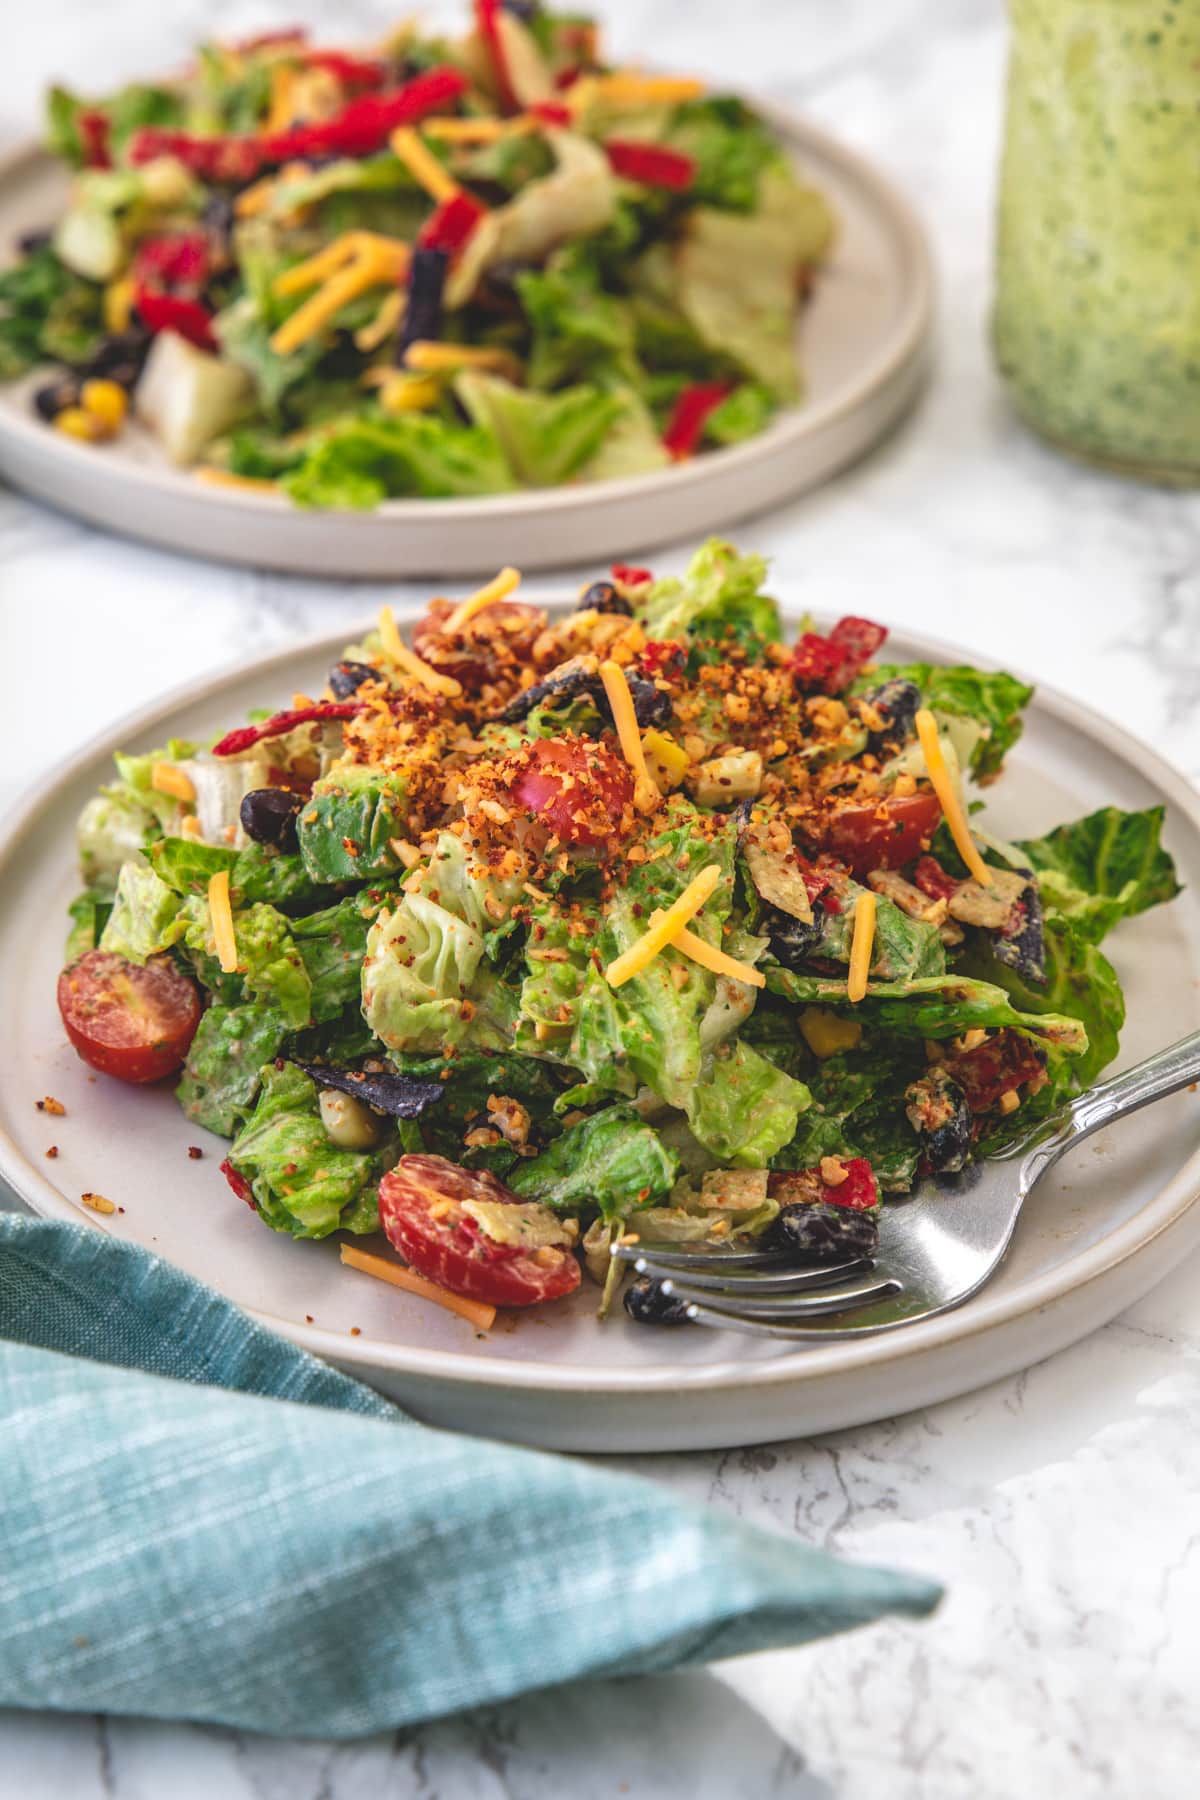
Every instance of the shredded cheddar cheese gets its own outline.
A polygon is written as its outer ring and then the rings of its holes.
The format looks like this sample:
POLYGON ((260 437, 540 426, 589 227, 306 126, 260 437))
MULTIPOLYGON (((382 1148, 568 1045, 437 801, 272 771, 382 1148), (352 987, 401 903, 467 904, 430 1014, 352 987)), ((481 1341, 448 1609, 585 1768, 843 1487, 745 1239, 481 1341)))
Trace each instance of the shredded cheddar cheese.
POLYGON ((471 118, 433 117, 422 122, 422 134, 453 145, 479 146, 490 144, 510 136, 530 135, 540 128, 540 121, 532 115, 523 115, 510 119, 503 119, 483 117, 471 118))
POLYGON ((208 901, 215 948, 221 970, 225 973, 234 973, 238 966, 238 954, 230 895, 230 878, 228 868, 213 874, 208 885, 208 901))
POLYGON ((853 1003, 859 1003, 866 996, 869 971, 875 937, 877 906, 875 893, 869 890, 862 893, 856 900, 847 989, 847 998, 853 1003))
POLYGON ((618 987, 644 969, 678 934, 701 909, 712 895, 720 879, 720 867, 714 863, 700 872, 671 906, 661 913, 636 944, 613 960, 604 971, 610 986, 618 987))
POLYGON ((355 347, 365 353, 370 353, 389 338, 399 327, 404 310, 405 299, 398 287, 386 296, 374 318, 354 334, 355 347))
POLYGON ((936 721, 930 710, 922 708, 915 715, 916 730, 930 780, 937 795, 954 842, 971 875, 984 887, 992 884, 992 873, 981 857, 972 837, 966 815, 943 753, 936 721))
POLYGON ((346 232, 327 248, 276 278, 273 291, 283 298, 314 287, 318 290, 277 329, 269 342, 276 355, 289 355, 327 325, 346 304, 377 285, 396 285, 407 272, 411 253, 407 243, 365 231, 346 232))
POLYGON ((435 202, 441 204, 453 198, 461 192, 460 186, 423 142, 419 134, 412 127, 400 126, 392 134, 389 142, 394 153, 435 202))
POLYGON ((637 780, 653 783, 648 770, 640 732, 626 674, 621 666, 612 659, 600 663, 599 671, 612 712, 622 752, 637 780))
POLYGON ((572 112, 577 112, 596 102, 611 108, 632 108, 657 105, 674 105, 702 97, 706 91, 704 82, 694 78, 646 76, 636 71, 627 70, 596 77, 587 77, 573 84, 566 92, 565 99, 572 112))
POLYGON ((464 1318, 481 1330, 489 1330, 495 1323, 496 1307, 460 1296, 418 1275, 405 1266, 344 1244, 340 1247, 342 1263, 434 1303, 448 1311, 464 1318))
POLYGON ((440 384, 434 377, 424 377, 394 372, 378 386, 378 400, 384 411, 393 415, 405 412, 424 411, 436 406, 441 392, 440 384))
POLYGON ((194 785, 186 774, 174 765, 164 762, 155 762, 151 769, 151 786, 154 790, 174 797, 186 804, 194 804, 196 796, 194 785))
POLYGON ((519 587, 521 580, 521 572, 512 567, 504 567, 493 579, 462 602, 446 622, 444 629, 448 633, 458 632, 475 615, 489 606, 505 599, 519 587))
MULTIPOLYGON (((712 972, 760 988, 765 987, 765 976, 760 970, 721 951, 684 927, 673 937, 671 947, 712 972)), ((664 915, 656 911, 651 916, 651 924, 664 915)))
POLYGON ((443 674, 426 663, 402 641, 391 606, 384 606, 379 613, 379 632, 385 655, 427 689, 448 698, 456 698, 462 695, 462 685, 454 678, 443 674))
POLYGON ((404 357, 405 367, 423 372, 454 372, 461 369, 472 369, 500 374, 515 382, 519 380, 522 372, 518 359, 509 350, 493 347, 477 347, 426 340, 416 340, 408 347, 404 357))

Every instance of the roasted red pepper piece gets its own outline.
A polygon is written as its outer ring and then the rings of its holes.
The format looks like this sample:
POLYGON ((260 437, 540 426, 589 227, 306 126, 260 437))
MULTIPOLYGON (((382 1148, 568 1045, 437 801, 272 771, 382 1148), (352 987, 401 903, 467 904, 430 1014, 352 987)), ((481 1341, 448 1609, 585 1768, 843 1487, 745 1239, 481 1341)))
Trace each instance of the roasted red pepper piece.
POLYGON ((228 1157, 218 1166, 233 1192, 253 1210, 257 1210, 251 1187, 233 1166, 228 1157))
POLYGON ((833 693, 843 690, 860 672, 887 639, 887 629, 866 619, 849 616, 839 620, 827 636, 811 632, 803 633, 792 651, 792 671, 800 685, 833 693))
POLYGON ((634 588, 651 583, 654 579, 652 571, 648 569, 614 562, 610 570, 613 580, 624 588, 634 588))
POLYGON ((914 883, 922 892, 934 899, 950 899, 961 884, 958 878, 952 876, 945 871, 933 856, 925 855, 920 858, 914 869, 914 883))
POLYGON ((238 41, 231 47, 240 54, 249 54, 256 51, 292 43, 300 44, 308 40, 309 28, 303 24, 290 27, 278 28, 254 35, 238 41))
POLYGON ((519 112, 521 104, 514 88, 500 30, 500 0, 476 0, 476 17, 478 30, 487 50, 503 110, 510 114, 519 112))
POLYGON ((363 710, 363 702, 346 701, 342 702, 316 702, 309 706, 279 713, 259 724, 236 728, 227 734, 213 746, 212 754, 216 756, 229 756, 239 754, 264 739, 284 735, 303 724, 319 720, 352 718, 363 710))
POLYGON ((83 160, 85 167, 97 169, 108 169, 112 167, 112 158, 110 144, 110 121, 108 115, 98 110, 84 110, 77 115, 77 123, 83 160))
POLYGON ((733 390, 734 383, 727 381, 691 384, 681 392, 676 401, 662 439, 663 445, 675 460, 683 460, 693 455, 700 446, 708 420, 733 390))
POLYGON ((203 181, 239 185, 252 181, 261 171, 267 160, 260 140, 250 137, 218 136, 206 137, 166 128, 147 126, 136 132, 130 142, 127 154, 131 164, 136 166, 163 156, 172 156, 203 181))
POLYGON ((823 1203, 853 1210, 866 1210, 879 1205, 879 1190, 870 1161, 864 1158, 842 1158, 841 1163, 846 1172, 846 1179, 834 1186, 823 1182, 823 1203))
POLYGON ((685 154, 654 143, 610 138, 603 146, 613 170, 620 178, 674 192, 686 192, 694 185, 697 169, 695 160, 685 154))
POLYGON ((1044 1057, 1029 1039, 1007 1027, 994 1033, 975 1049, 950 1057, 943 1066, 964 1093, 970 1110, 976 1114, 988 1111, 1007 1093, 1014 1092, 1027 1083, 1040 1087, 1044 1084, 1044 1057))
POLYGON ((133 265, 133 276, 136 283, 176 291, 184 288, 199 292, 209 275, 210 244, 206 234, 196 231, 166 234, 146 239, 138 246, 133 265))
POLYGON ((461 250, 486 213, 486 207, 467 192, 461 191, 441 203, 420 228, 416 242, 418 248, 441 250, 452 256, 461 250))

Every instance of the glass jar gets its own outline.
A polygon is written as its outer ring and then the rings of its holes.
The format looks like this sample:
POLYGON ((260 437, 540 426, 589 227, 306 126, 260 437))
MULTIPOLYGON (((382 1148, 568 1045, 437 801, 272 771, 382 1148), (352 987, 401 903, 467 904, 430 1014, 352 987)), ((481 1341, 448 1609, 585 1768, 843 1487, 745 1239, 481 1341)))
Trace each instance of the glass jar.
POLYGON ((1182 484, 1200 483, 1200 4, 1186 0, 1010 0, 1012 30, 1006 132, 999 196, 996 299, 992 325, 996 357, 1022 415, 1043 435, 1080 455, 1146 478, 1182 484))

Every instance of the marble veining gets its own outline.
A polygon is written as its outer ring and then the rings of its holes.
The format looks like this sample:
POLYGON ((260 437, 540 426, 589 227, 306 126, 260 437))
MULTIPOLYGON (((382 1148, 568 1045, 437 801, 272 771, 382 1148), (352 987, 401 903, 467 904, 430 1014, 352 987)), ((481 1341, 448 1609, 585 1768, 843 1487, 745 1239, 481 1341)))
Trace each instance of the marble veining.
MULTIPOLYGON (((725 1453, 607 1461, 663 1480, 681 1492, 846 1554, 934 1572, 949 1588, 941 1613, 924 1626, 886 1624, 830 1642, 681 1675, 560 1692, 356 1745, 285 1743, 183 1724, 10 1714, 0 1718, 0 1800, 410 1800, 757 1800, 774 1794, 813 1800, 1009 1800, 1014 1795, 1181 1797, 1195 1792, 1200 1733, 1194 1698, 1200 1659, 1200 1446, 1200 1259, 1193 1258, 1123 1318, 1050 1362, 956 1402, 827 1438, 725 1453)), ((1004 658, 1106 711, 1200 778, 1200 499, 1120 484, 1051 455, 1013 422, 986 355, 991 199, 1004 71, 999 0, 743 0, 735 12, 717 0, 607 0, 619 50, 722 75, 794 103, 888 167, 928 220, 942 281, 938 376, 916 415, 873 455, 818 494, 742 528, 741 537, 772 554, 778 593, 824 612, 861 611, 1004 658)), ((0 642, 9 679, 0 720, 0 807, 12 803, 76 743, 180 680, 319 630, 349 629, 379 600, 376 589, 227 570, 115 541, 0 490, 0 642), (58 704, 48 718, 19 672, 54 666, 58 704)), ((125 0, 119 10, 79 0, 52 0, 26 12, 0 67, 0 149, 30 129, 41 82, 53 75, 96 86, 179 56, 195 36, 255 30, 292 16, 293 6, 228 0, 125 0)), ((377 0, 301 9, 349 35, 379 28, 390 11, 377 0)), ((679 567, 683 545, 655 557, 660 569, 679 567)))

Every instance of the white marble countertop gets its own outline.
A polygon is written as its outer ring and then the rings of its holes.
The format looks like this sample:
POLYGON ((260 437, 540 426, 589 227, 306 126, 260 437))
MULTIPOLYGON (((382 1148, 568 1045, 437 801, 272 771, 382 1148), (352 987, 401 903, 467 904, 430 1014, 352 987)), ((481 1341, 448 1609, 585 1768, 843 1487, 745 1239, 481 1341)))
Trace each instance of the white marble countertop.
MULTIPOLYGON (((0 1715, 0 1795, 4 1800, 177 1799, 348 1800, 408 1796, 525 1800, 792 1795, 818 1800, 1011 1800, 1012 1795, 1192 1795, 1200 1741, 1195 1695, 1200 1656, 1200 1451, 1200 1258, 1194 1257, 1137 1307, 1083 1344, 1007 1383, 893 1422, 768 1449, 672 1457, 636 1466, 683 1491, 851 1555, 937 1573, 949 1596, 927 1625, 883 1625, 831 1642, 679 1676, 562 1692, 354 1746, 282 1743, 215 1729, 69 1717, 0 1715)), ((608 0, 620 50, 692 66, 792 101, 892 170, 932 228, 943 284, 939 369, 929 399, 889 444, 826 489, 740 534, 774 556, 776 590, 789 599, 892 620, 1008 658, 1107 712, 1200 778, 1200 499, 1122 485, 1051 456, 1014 424, 988 364, 984 334, 1004 40, 997 0, 742 0, 736 10, 715 0, 608 0)), ((0 662, 9 678, 0 719, 0 808, 17 798, 77 742, 187 675, 256 654, 301 634, 358 622, 380 594, 202 565, 109 539, 0 490, 0 662), (34 711, 22 670, 54 668, 58 705, 34 711)), ((96 86, 176 57, 193 39, 323 13, 346 35, 379 27, 389 9, 373 0, 304 8, 226 0, 125 0, 119 9, 77 0, 42 0, 7 37, 0 75, 0 147, 33 125, 36 91, 51 74, 96 86)), ((680 546, 654 558, 660 570, 683 560, 680 546)))

